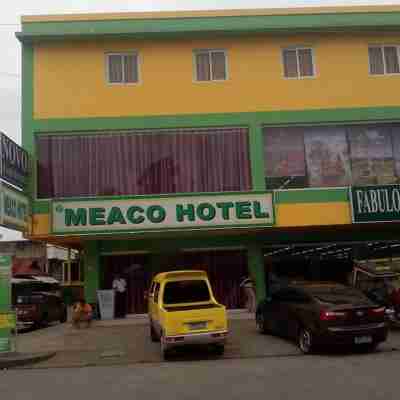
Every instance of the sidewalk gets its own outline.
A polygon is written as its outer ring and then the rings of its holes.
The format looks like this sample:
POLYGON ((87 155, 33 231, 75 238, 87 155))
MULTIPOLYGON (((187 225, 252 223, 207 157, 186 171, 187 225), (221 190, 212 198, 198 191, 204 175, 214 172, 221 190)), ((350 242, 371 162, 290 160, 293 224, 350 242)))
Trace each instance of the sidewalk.
MULTIPOLYGON (((29 368, 74 367, 79 367, 100 365, 126 364, 152 362, 162 362, 159 343, 151 343, 147 316, 111 321, 96 321, 91 328, 73 329, 70 324, 56 325, 43 329, 19 335, 18 350, 22 352, 32 353, 39 352, 57 352, 53 358, 34 365, 29 368)), ((230 314, 230 333, 224 358, 245 358, 279 356, 297 356, 301 355, 296 345, 283 339, 268 335, 261 335, 256 331, 253 317, 246 313, 230 314)), ((400 350, 400 332, 391 332, 389 339, 386 343, 380 346, 380 352, 389 352, 395 350, 400 350)), ((180 360, 199 360, 220 358, 204 351, 194 352, 185 352, 173 359, 180 360)))

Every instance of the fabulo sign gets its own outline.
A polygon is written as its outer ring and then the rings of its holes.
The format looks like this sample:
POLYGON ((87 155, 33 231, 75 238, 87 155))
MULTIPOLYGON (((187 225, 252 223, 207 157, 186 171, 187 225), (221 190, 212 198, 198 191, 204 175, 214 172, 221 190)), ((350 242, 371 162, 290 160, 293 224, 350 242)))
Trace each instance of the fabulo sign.
POLYGON ((272 193, 263 193, 261 194, 241 194, 192 196, 188 197, 170 197, 154 199, 95 200, 77 200, 54 202, 52 209, 53 220, 52 229, 55 234, 98 232, 106 233, 110 231, 144 231, 148 230, 217 228, 251 226, 269 226, 273 224, 274 220, 272 200, 272 193))

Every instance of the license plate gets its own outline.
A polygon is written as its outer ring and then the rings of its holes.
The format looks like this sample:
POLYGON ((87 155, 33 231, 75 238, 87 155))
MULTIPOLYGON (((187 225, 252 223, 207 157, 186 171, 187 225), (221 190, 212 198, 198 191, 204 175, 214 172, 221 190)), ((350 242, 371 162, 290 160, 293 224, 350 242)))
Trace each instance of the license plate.
POLYGON ((372 337, 370 336, 362 336, 360 337, 355 337, 354 341, 356 345, 357 344, 367 344, 372 343, 372 337))
POLYGON ((197 330, 204 329, 207 327, 207 322, 195 322, 187 324, 189 325, 189 329, 193 330, 197 330))

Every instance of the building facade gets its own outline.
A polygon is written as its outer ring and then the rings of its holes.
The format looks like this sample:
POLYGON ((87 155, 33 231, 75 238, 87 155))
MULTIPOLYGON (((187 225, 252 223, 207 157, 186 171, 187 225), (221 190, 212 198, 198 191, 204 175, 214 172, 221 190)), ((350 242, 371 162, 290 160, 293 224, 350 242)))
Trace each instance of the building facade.
POLYGON ((400 211, 400 196, 397 187, 400 175, 400 109, 398 93, 400 88, 400 10, 399 6, 304 9, 40 16, 22 17, 22 31, 16 35, 22 44, 23 147, 31 154, 34 166, 29 188, 33 207, 29 238, 83 250, 85 265, 85 294, 89 301, 96 302, 96 289, 110 287, 113 274, 122 272, 128 280, 130 312, 144 312, 144 294, 153 273, 178 268, 199 268, 208 270, 218 298, 229 307, 241 306, 240 281, 249 274, 254 279, 258 299, 265 297, 268 257, 297 244, 346 241, 396 240, 400 231, 396 220, 400 211), (362 226, 355 217, 355 206, 362 215, 362 226))

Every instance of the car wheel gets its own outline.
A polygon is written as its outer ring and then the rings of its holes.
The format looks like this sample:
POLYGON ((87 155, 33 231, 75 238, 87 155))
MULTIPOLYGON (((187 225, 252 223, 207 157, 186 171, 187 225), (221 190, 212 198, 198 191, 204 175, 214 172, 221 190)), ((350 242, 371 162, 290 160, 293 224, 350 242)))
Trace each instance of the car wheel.
POLYGON ((225 346, 222 344, 216 344, 214 347, 214 351, 216 355, 222 356, 224 354, 225 350, 225 346))
POLYGON ((171 350, 166 348, 165 347, 164 342, 164 338, 162 337, 160 338, 161 348, 161 353, 163 360, 168 361, 170 358, 171 354, 171 350))
POLYGON ((263 313, 260 313, 256 315, 256 326, 259 333, 264 334, 268 331, 266 326, 265 319, 263 313))
POLYGON ((157 334, 151 322, 150 324, 150 333, 151 341, 154 342, 159 342, 160 340, 159 336, 157 334))
POLYGON ((303 354, 311 354, 313 351, 313 346, 314 348, 313 342, 313 338, 312 334, 310 330, 306 328, 301 328, 300 330, 299 328, 298 341, 298 345, 303 354))

